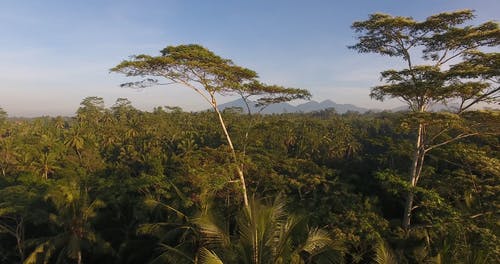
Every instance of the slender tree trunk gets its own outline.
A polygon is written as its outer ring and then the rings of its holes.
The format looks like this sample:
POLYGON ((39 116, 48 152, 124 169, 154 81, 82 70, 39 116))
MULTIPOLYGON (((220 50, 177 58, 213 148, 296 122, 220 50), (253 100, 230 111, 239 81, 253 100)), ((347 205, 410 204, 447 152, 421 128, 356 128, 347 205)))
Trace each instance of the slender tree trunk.
POLYGON ((47 161, 48 159, 48 155, 49 154, 45 153, 43 155, 43 175, 42 175, 44 180, 47 180, 48 178, 48 165, 47 161))
POLYGON ((48 171, 49 171, 47 163, 46 165, 45 163, 43 173, 43 177, 46 181, 48 178, 48 171))
POLYGON ((414 193, 411 191, 407 193, 406 198, 405 206, 404 211, 404 216, 402 224, 403 229, 406 231, 408 231, 410 226, 410 222, 412 213, 411 207, 413 206, 414 198, 414 193))
POLYGON ((232 141, 226 127, 225 123, 221 114, 217 107, 216 101, 212 100, 212 105, 217 115, 225 136, 232 153, 233 158, 236 165, 237 172, 240 182, 245 207, 247 210, 250 214, 250 210, 247 192, 245 180, 243 171, 237 157, 232 141))
MULTIPOLYGON (((423 123, 419 123, 415 148, 413 155, 413 161, 411 165, 410 174, 410 184, 412 188, 416 186, 422 170, 424 159, 425 152, 423 143, 424 135, 424 130, 425 128, 423 123)), ((406 200, 404 210, 404 214, 402 224, 404 230, 408 231, 410 227, 411 221, 412 212, 414 200, 414 191, 410 190, 406 196, 406 200)))

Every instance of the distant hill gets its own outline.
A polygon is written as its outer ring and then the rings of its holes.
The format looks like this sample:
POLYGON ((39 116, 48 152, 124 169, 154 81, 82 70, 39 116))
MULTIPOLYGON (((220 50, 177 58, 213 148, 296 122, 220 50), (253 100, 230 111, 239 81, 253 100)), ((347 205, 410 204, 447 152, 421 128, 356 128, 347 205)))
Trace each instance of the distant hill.
MULTIPOLYGON (((455 112, 459 107, 459 105, 454 103, 446 105, 444 104, 439 104, 433 105, 428 109, 433 112, 446 111, 455 112)), ((397 107, 390 110, 391 112, 408 111, 410 107, 406 106, 399 106, 401 107, 397 107)))
POLYGON ((365 108, 360 107, 350 104, 339 104, 334 102, 330 100, 325 100, 321 102, 314 101, 310 101, 306 103, 298 105, 299 112, 310 112, 323 110, 333 108, 337 111, 335 112, 342 114, 348 112, 348 111, 364 113, 370 110, 365 108))
MULTIPOLYGON (((408 106, 402 106, 389 109, 369 109, 350 104, 339 104, 329 100, 325 100, 320 102, 314 101, 309 101, 305 103, 294 106, 288 103, 284 103, 274 104, 266 107, 262 113, 267 114, 294 113, 306 113, 334 108, 337 113, 342 114, 349 111, 363 113, 370 111, 375 112, 385 111, 396 112, 409 110, 408 106)), ((242 108, 245 113, 246 111, 246 105, 242 99, 238 99, 227 103, 219 105, 219 109, 234 108, 242 108)), ((429 110, 436 112, 449 110, 453 112, 458 108, 458 104, 451 103, 447 105, 441 104, 433 105, 429 110)), ((249 102, 252 113, 256 113, 259 109, 254 106, 256 102, 249 102)))
MULTIPOLYGON (((340 114, 345 113, 349 111, 353 111, 363 113, 369 110, 365 108, 360 107, 350 104, 338 104, 330 100, 325 100, 321 102, 311 101, 295 106, 288 103, 284 103, 274 104, 269 106, 264 109, 262 113, 267 114, 292 113, 297 113, 302 112, 304 113, 318 111, 333 108, 340 114)), ((219 105, 219 109, 223 110, 227 108, 241 108, 246 112, 246 105, 242 99, 238 99, 224 104, 219 105)), ((259 109, 254 106, 256 102, 250 102, 250 107, 252 112, 256 113, 259 109)))

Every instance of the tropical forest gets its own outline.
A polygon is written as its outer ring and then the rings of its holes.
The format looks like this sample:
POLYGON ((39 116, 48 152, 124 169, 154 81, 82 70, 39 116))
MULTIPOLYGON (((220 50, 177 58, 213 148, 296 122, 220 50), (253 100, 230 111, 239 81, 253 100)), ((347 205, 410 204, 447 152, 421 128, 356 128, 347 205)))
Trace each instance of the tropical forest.
POLYGON ((351 21, 352 43, 345 43, 345 52, 361 61, 383 56, 398 63, 378 70, 380 83, 368 89, 373 101, 398 100, 405 105, 400 111, 339 112, 331 108, 316 111, 266 114, 264 110, 277 104, 309 101, 314 93, 306 87, 289 87, 261 80, 257 72, 218 54, 201 43, 159 45, 157 54, 123 54, 123 61, 116 61, 109 74, 123 78, 120 89, 169 89, 173 85, 189 91, 204 102, 207 110, 193 111, 176 106, 156 106, 152 111, 137 109, 129 99, 122 97, 112 103, 93 95, 83 98, 74 116, 17 117, 0 110, 0 263, 121 263, 226 264, 427 263, 500 263, 500 80, 500 29, 497 21, 475 22, 473 10, 460 10, 428 15, 425 19, 379 13, 365 15, 365 20, 351 21), (237 98, 245 103, 240 107, 220 107, 226 97, 237 98))

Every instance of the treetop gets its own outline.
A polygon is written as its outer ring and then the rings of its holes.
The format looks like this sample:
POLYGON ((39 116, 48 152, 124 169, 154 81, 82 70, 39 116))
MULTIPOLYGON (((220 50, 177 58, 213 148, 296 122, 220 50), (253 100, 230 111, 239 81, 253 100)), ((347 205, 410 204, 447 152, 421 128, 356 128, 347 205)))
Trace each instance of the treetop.
POLYGON ((144 87, 162 84, 156 78, 162 77, 174 83, 181 84, 193 89, 199 93, 204 89, 212 97, 214 93, 223 94, 238 94, 245 98, 252 96, 261 96, 258 100, 258 105, 264 105, 298 99, 309 99, 311 95, 308 91, 302 89, 288 88, 276 85, 267 85, 259 81, 257 73, 254 71, 234 64, 231 60, 223 58, 206 48, 197 44, 186 44, 188 45, 168 46, 161 51, 159 56, 152 56, 143 54, 132 56, 129 60, 125 60, 110 70, 114 72, 124 73, 127 76, 135 76, 144 78, 143 80, 122 84, 122 86, 133 87, 144 87))
POLYGON ((458 11, 442 13, 431 16, 422 21, 417 21, 410 17, 393 16, 379 13, 370 15, 368 20, 355 22, 351 26, 358 35, 358 43, 349 47, 361 53, 377 53, 384 56, 399 57, 408 65, 401 70, 386 70, 381 73, 381 78, 386 84, 372 88, 371 97, 381 101, 387 97, 403 99, 414 111, 423 111, 434 103, 458 100, 461 107, 457 112, 461 112, 480 102, 497 102, 500 88, 493 84, 498 84, 499 68, 499 53, 487 52, 500 44, 500 31, 499 24, 494 21, 488 21, 477 26, 465 24, 474 18, 473 10, 458 10, 458 11), (419 55, 421 59, 418 66, 414 57, 419 55))

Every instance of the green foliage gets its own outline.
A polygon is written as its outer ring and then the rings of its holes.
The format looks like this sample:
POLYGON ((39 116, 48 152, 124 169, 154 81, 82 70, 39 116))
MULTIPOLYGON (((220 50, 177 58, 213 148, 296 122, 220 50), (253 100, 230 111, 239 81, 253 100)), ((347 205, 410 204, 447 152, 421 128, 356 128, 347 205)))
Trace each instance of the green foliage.
POLYGON ((341 262, 342 254, 342 248, 341 243, 334 241, 327 231, 315 228, 305 231, 300 219, 296 216, 286 214, 284 202, 278 199, 268 206, 256 200, 251 202, 251 212, 242 211, 237 218, 237 233, 233 237, 217 223, 213 216, 203 215, 196 221, 200 229, 203 247, 200 251, 200 258, 209 261, 224 261, 230 263, 307 263, 315 260, 321 262, 322 260, 331 263, 341 262))
POLYGON ((0 106, 0 125, 1 125, 6 121, 7 117, 7 112, 5 112, 0 106))
POLYGON ((175 107, 157 108, 152 112, 137 110, 126 98, 119 98, 112 107, 106 108, 101 97, 86 97, 74 118, 59 117, 12 120, 0 109, 0 263, 364 263, 496 263, 500 261, 498 224, 500 173, 498 126, 500 115, 498 110, 469 111, 478 102, 498 102, 498 54, 482 48, 498 46, 498 24, 490 21, 477 26, 462 26, 474 16, 470 10, 432 15, 423 21, 381 14, 372 14, 367 21, 355 22, 352 27, 361 35, 352 49, 404 59, 409 67, 381 72, 384 84, 371 89, 375 99, 397 97, 407 102, 411 113, 349 113, 341 115, 329 110, 307 114, 249 115, 251 111, 219 111, 215 95, 239 95, 247 102, 256 101, 260 110, 273 103, 310 98, 306 90, 262 84, 254 71, 241 67, 199 45, 168 46, 158 56, 138 55, 117 65, 112 71, 146 79, 123 86, 142 87, 171 83, 182 84, 203 96, 215 111, 189 113, 175 107), (406 230, 401 228, 404 195, 409 195, 415 203, 410 205, 414 223, 406 230), (429 112, 432 103, 458 101, 453 112, 429 112), (242 186, 251 194, 247 208, 241 206, 242 186), (408 167, 417 170, 415 181, 408 180, 408 167), (422 65, 414 65, 414 54, 420 54, 422 65))
POLYGON ((368 20, 353 23, 352 27, 358 34, 358 43, 349 47, 363 53, 376 53, 393 57, 400 57, 408 64, 407 68, 400 70, 386 70, 381 73, 381 77, 387 84, 372 88, 371 96, 379 101, 387 97, 399 98, 406 102, 413 111, 423 112, 432 104, 458 99, 460 103, 458 113, 482 101, 494 102, 498 96, 499 88, 494 85, 498 83, 498 53, 482 53, 481 48, 498 46, 500 42, 498 23, 489 21, 477 26, 461 26, 474 17, 472 10, 462 10, 449 13, 443 13, 431 16, 423 21, 416 21, 410 17, 395 17, 384 14, 372 14, 368 20), (425 64, 414 66, 416 53, 420 52, 425 64), (451 64, 451 68, 448 70, 443 66, 451 64), (459 56, 463 60, 454 63, 459 56), (482 77, 478 82, 478 77, 482 77))
MULTIPOLYGON (((245 150, 240 144, 235 149, 247 176, 249 190, 257 195, 250 214, 242 210, 237 185, 231 181, 235 166, 212 112, 155 111, 150 114, 136 109, 122 99, 110 109, 94 107, 94 103, 83 105, 79 112, 94 111, 98 116, 79 115, 74 118, 42 118, 18 122, 7 120, 1 127, 0 164, 6 173, 0 176, 0 261, 7 263, 25 261, 38 263, 77 262, 81 258, 82 263, 191 263, 216 256, 225 263, 253 262, 254 248, 259 248, 261 263, 362 263, 374 261, 377 254, 382 258, 395 258, 402 263, 479 261, 494 262, 499 258, 497 229, 498 209, 498 137, 494 135, 497 111, 467 113, 460 119, 446 113, 428 113, 431 117, 416 115, 408 117, 401 113, 334 114, 330 113, 292 114, 261 116, 251 129, 245 150), (405 180, 413 130, 400 125, 414 126, 414 119, 432 120, 432 124, 449 127, 435 139, 446 140, 459 133, 455 126, 480 124, 491 132, 433 150, 427 157, 420 186, 413 187, 405 180), (399 228, 402 195, 412 189, 419 204, 415 211, 415 226, 408 235, 399 228), (48 164, 46 178, 43 172, 44 164, 48 164), (381 239, 385 241, 384 248, 380 248, 381 239)), ((249 119, 246 114, 227 111, 223 115, 236 143, 244 140, 249 119)))
MULTIPOLYGON (((161 51, 161 56, 154 57, 147 55, 141 55, 133 56, 131 60, 126 60, 110 70, 130 76, 151 77, 156 78, 160 77, 166 79, 172 83, 179 84, 196 92, 210 105, 215 112, 231 153, 235 170, 238 177, 239 187, 243 198, 244 206, 249 210, 249 201, 246 182, 241 162, 238 157, 231 136, 217 103, 216 94, 222 95, 235 94, 240 95, 247 105, 249 115, 250 111, 248 103, 248 97, 259 95, 258 106, 264 107, 270 104, 299 99, 310 99, 310 93, 304 89, 286 88, 275 85, 267 85, 260 83, 257 79, 257 75, 254 71, 235 65, 231 60, 222 58, 211 51, 199 45, 192 44, 188 45, 169 46, 161 51)), ((121 85, 127 87, 143 87, 159 84, 157 79, 148 78, 141 81, 128 83, 121 85)))
MULTIPOLYGON (((406 64, 402 69, 390 69, 381 72, 381 79, 385 84, 371 88, 371 97, 378 100, 389 98, 396 98, 405 102, 410 109, 409 120, 401 127, 407 130, 414 124, 416 132, 408 180, 410 187, 416 187, 425 172, 425 163, 427 152, 467 137, 476 136, 481 133, 490 133, 489 129, 483 129, 484 124, 477 119, 475 125, 467 124, 466 111, 481 102, 492 103, 498 102, 500 87, 498 87, 498 54, 488 50, 499 46, 500 42, 500 29, 498 23, 491 21, 475 26, 465 24, 474 18, 473 10, 461 10, 450 13, 442 13, 428 17, 423 21, 417 21, 410 17, 402 17, 383 14, 372 14, 367 21, 354 22, 352 27, 358 35, 358 43, 349 47, 361 53, 376 53, 383 56, 398 57, 406 64), (454 114, 431 114, 431 107, 436 104, 447 104, 454 103, 459 105, 451 110, 454 114), (417 56, 420 65, 415 64, 417 56)), ((415 188, 407 188, 402 225, 405 230, 409 230, 415 203, 415 188)))
POLYGON ((380 264, 398 264, 397 259, 391 248, 383 241, 381 241, 376 245, 375 250, 375 257, 374 259, 375 263, 380 264))
POLYGON ((231 60, 222 58, 206 48, 196 44, 169 46, 161 50, 161 56, 139 55, 133 56, 131 60, 125 60, 115 67, 111 69, 111 71, 125 74, 127 76, 148 76, 153 77, 136 82, 125 83, 121 86, 130 87, 145 87, 153 85, 162 84, 155 78, 162 77, 174 83, 178 83, 192 89, 203 96, 210 104, 214 104, 213 95, 216 93, 224 95, 233 94, 241 95, 245 98, 252 96, 262 96, 258 101, 260 105, 265 105, 297 99, 302 99, 309 98, 310 94, 306 90, 290 88, 286 88, 275 85, 265 85, 257 81, 258 74, 252 70, 235 65, 231 60))

